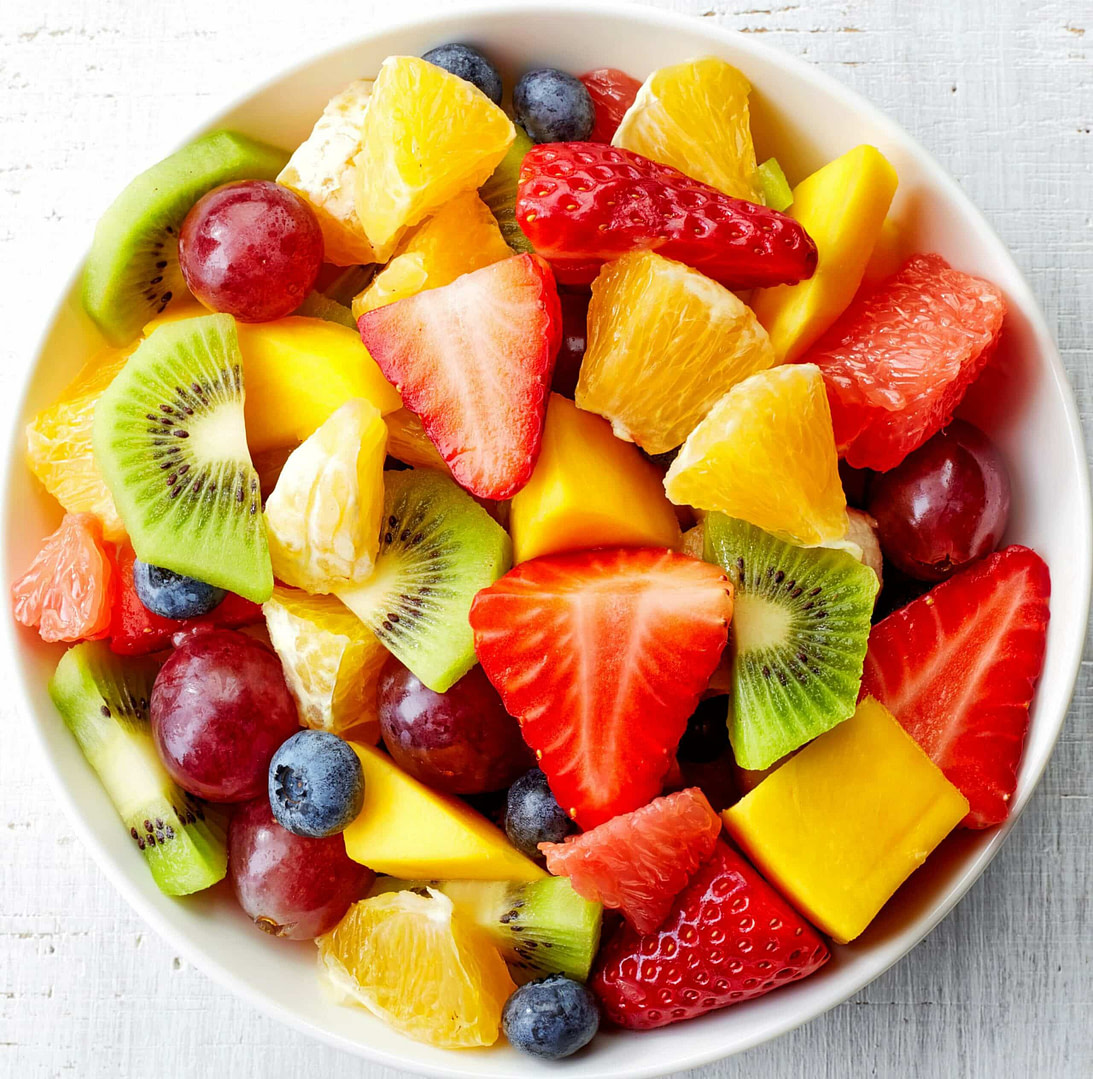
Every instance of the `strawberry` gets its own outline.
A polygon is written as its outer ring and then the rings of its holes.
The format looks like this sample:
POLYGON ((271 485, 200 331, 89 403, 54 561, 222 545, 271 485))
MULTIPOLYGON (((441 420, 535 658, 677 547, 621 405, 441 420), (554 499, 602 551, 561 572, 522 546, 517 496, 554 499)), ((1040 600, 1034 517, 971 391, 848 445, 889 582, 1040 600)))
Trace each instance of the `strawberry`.
POLYGON ((561 807, 585 829, 644 805, 659 794, 676 747, 725 646, 732 609, 732 586, 717 567, 661 548, 593 551, 544 557, 521 564, 476 596, 470 614, 477 656, 509 713, 516 717, 561 807))
POLYGON ((427 433, 460 484, 476 497, 498 500, 511 498, 529 479, 541 445, 547 396, 561 335, 561 312, 556 286, 548 265, 535 255, 527 254, 501 261, 462 276, 449 285, 423 292, 363 314, 357 324, 364 344, 389 381, 398 389, 406 406, 420 417, 427 433))
POLYGON ((585 899, 620 911, 639 932, 651 932, 664 921, 676 896, 684 888, 697 868, 711 855, 723 824, 700 789, 690 788, 657 799, 642 808, 617 817, 579 835, 567 837, 563 843, 541 843, 539 847, 551 874, 568 877, 575 891, 585 899))
POLYGON ((731 197, 674 169, 627 150, 596 142, 550 144, 534 147, 522 161, 516 204, 516 218, 536 250, 551 261, 561 281, 592 280, 599 264, 635 249, 652 248, 666 257, 689 264, 728 287, 736 289, 794 283, 812 276, 817 262, 816 246, 798 222, 770 208, 731 197))
POLYGON ((594 106, 595 121, 593 130, 589 136, 589 142, 610 143, 624 115, 633 103, 642 83, 619 69, 607 68, 598 68, 579 77, 588 91, 594 106))
POLYGON ((719 840, 712 856, 677 899, 659 931, 642 935, 626 924, 604 945, 591 985, 608 1017, 618 1025, 635 1031, 656 1028, 763 995, 770 990, 813 974, 831 955, 823 939, 759 875, 735 850, 719 840))
POLYGON ((861 692, 880 699, 971 804, 963 825, 983 829, 1007 819, 1029 722, 1029 707, 1044 659, 1050 588, 1049 569, 1039 556, 1025 547, 1012 546, 978 561, 878 623, 871 632, 861 692))

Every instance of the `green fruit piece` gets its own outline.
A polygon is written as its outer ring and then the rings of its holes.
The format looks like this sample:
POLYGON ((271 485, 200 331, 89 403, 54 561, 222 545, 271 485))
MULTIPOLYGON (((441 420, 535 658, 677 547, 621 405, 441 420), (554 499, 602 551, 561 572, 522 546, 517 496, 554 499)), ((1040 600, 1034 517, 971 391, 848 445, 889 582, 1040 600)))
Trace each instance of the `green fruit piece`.
POLYGON ((137 176, 119 195, 98 222, 83 277, 83 306, 109 342, 120 347, 134 339, 148 321, 161 314, 173 298, 188 295, 178 260, 178 234, 185 216, 198 199, 217 185, 243 179, 274 180, 289 158, 284 151, 230 131, 218 131, 202 136, 137 176))
POLYGON ((732 708, 729 721, 730 741, 739 767, 760 770, 849 717, 855 711, 878 582, 874 572, 845 551, 792 546, 749 524, 713 512, 705 517, 705 559, 720 564, 735 585, 735 606, 730 630, 732 654, 732 708))
POLYGON ((365 584, 336 594, 372 630, 380 641, 429 688, 443 693, 476 664, 469 613, 474 596, 511 568, 511 543, 507 534, 468 494, 440 472, 426 469, 385 473, 383 524, 375 571, 365 584))
POLYGON ((111 653, 104 641, 79 643, 64 654, 49 684, 50 696, 114 804, 127 832, 141 851, 159 889, 171 896, 186 895, 209 887, 225 877, 227 859, 223 824, 216 810, 181 790, 170 778, 156 754, 149 722, 148 705, 159 664, 144 657, 124 659, 111 653))
POLYGON ((516 125, 516 136, 506 155, 479 191, 479 195, 493 213, 504 239, 515 252, 523 254, 535 250, 517 222, 515 214, 515 206, 520 169, 524 158, 534 145, 533 141, 520 126, 516 125))
POLYGON ((354 298, 368 286, 375 274, 375 267, 371 265, 366 266, 358 265, 344 268, 337 276, 321 289, 322 294, 327 298, 347 308, 351 306, 354 298))
POLYGON ((304 300, 293 314, 297 316, 312 317, 334 322, 356 331, 357 325, 350 308, 329 298, 322 293, 313 291, 304 300))
POLYGON ((486 932, 507 962, 514 979, 520 983, 551 974, 560 973, 582 982, 586 981, 599 946, 603 906, 579 897, 565 877, 550 877, 529 883, 484 881, 408 881, 386 878, 377 883, 374 893, 430 887, 440 891, 451 899, 457 913, 486 932))
POLYGON ((93 425, 93 452, 139 559, 238 593, 260 604, 271 596, 273 581, 257 474, 252 465, 246 441, 242 363, 234 320, 224 313, 165 323, 142 342, 98 402, 93 425))
POLYGON ((766 205, 780 212, 787 210, 793 201, 793 194, 784 173, 776 159, 772 157, 757 167, 755 179, 766 205))

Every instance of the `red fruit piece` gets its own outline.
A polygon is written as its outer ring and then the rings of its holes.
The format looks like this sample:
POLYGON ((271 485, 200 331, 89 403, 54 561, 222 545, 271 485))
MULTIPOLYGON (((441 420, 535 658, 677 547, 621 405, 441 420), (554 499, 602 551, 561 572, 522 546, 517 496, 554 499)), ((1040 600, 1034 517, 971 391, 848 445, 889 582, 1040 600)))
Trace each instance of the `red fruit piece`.
POLYGON ((588 91, 594 105, 595 123, 588 141, 600 143, 610 143, 624 115, 633 103, 642 82, 620 70, 612 68, 600 68, 579 76, 588 91))
POLYGON ((89 513, 71 514, 65 515, 59 528, 48 537, 26 571, 12 586, 14 618, 22 624, 37 629, 42 640, 49 642, 70 642, 104 636, 109 627, 114 586, 114 572, 103 541, 101 524, 98 518, 89 513))
POLYGON ((133 580, 134 551, 127 546, 118 549, 116 557, 117 591, 110 626, 110 647, 113 652, 124 655, 143 654, 169 647, 176 635, 192 631, 200 627, 215 628, 235 627, 258 623, 263 620, 261 606, 229 592, 218 606, 206 615, 188 619, 176 620, 161 617, 146 609, 137 595, 133 580))
POLYGON ((406 406, 420 417, 427 433, 460 484, 476 497, 501 500, 511 497, 528 481, 540 448, 547 396, 561 333, 561 313, 555 281, 545 261, 527 253, 464 275, 449 285, 424 292, 363 314, 357 324, 364 344, 390 382, 396 386, 406 406))
POLYGON ((574 395, 587 343, 587 316, 590 296, 586 294, 566 292, 560 295, 562 318, 562 329, 561 342, 553 373, 552 390, 572 399, 574 395))
POLYGON ((772 209, 729 196, 674 169, 627 150, 590 142, 535 146, 522 161, 516 204, 517 220, 537 252, 548 258, 566 284, 592 280, 599 264, 636 249, 651 248, 666 257, 689 264, 728 287, 740 289, 794 283, 813 275, 817 259, 816 246, 798 222, 772 209))
POLYGON ((721 821, 702 792, 694 787, 656 799, 642 808, 615 818, 582 834, 568 837, 563 843, 540 843, 539 848, 546 858, 547 869, 554 875, 568 877, 575 891, 584 898, 621 912, 639 933, 649 933, 662 924, 674 901, 697 869, 710 856, 721 830, 721 821))
POLYGON ((642 935, 626 924, 610 939, 602 951, 591 985, 609 1018, 621 1027, 637 1030, 653 1029, 756 997, 815 972, 831 957, 824 940, 781 898, 737 852, 719 840, 713 854, 676 901, 658 932, 642 935))
POLYGON ((583 828, 593 828, 615 816, 639 808, 658 795, 676 747, 724 649, 732 607, 732 586, 717 567, 660 548, 584 552, 544 557, 521 564, 476 596, 470 614, 477 656, 509 713, 519 718, 524 739, 533 750, 559 804, 583 828))
POLYGON ((881 701, 971 804, 964 826, 985 828, 1007 819, 1029 721, 1029 706, 1042 667, 1049 614, 1050 577, 1048 567, 1036 553, 1022 546, 1011 546, 968 567, 878 623, 871 632, 861 691, 881 701))
POLYGON ((991 283, 951 268, 940 255, 914 255, 899 271, 874 289, 861 293, 837 322, 799 362, 817 364, 824 374, 839 453, 854 468, 891 469, 950 421, 966 390, 985 365, 1000 334, 1006 306, 1002 292, 991 283))

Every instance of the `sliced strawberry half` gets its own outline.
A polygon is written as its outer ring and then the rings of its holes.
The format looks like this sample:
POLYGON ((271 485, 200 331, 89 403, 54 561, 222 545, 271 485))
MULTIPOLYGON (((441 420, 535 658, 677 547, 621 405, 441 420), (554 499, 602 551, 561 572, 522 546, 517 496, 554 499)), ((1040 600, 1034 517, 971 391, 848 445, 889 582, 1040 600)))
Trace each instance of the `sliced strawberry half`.
POLYGON ((586 899, 620 911, 641 934, 653 931, 664 921, 675 899, 701 864, 710 856, 721 830, 721 821, 700 789, 690 788, 657 799, 642 808, 617 817, 579 835, 569 837, 562 843, 543 843, 539 845, 551 874, 568 877, 575 891, 586 899))
POLYGON ((545 557, 521 564, 476 596, 470 614, 478 658, 509 712, 517 717, 559 804, 584 828, 592 828, 615 816, 641 807, 657 796, 681 735, 724 650, 732 607, 732 585, 717 567, 660 548, 595 551, 545 557))
POLYGON ((1044 560, 1028 548, 1013 545, 974 564, 878 623, 871 631, 861 693, 874 696, 886 706, 971 804, 964 826, 983 829, 1007 819, 1029 722, 1029 707, 1042 666, 1049 615, 1050 575, 1044 560))
POLYGON ((500 500, 513 496, 529 479, 541 445, 547 395, 561 335, 561 311, 554 278, 548 264, 536 255, 527 254, 503 260, 465 275, 446 286, 430 290, 363 314, 357 324, 364 344, 389 381, 398 389, 406 406, 420 417, 427 433, 460 484, 476 497, 500 500))

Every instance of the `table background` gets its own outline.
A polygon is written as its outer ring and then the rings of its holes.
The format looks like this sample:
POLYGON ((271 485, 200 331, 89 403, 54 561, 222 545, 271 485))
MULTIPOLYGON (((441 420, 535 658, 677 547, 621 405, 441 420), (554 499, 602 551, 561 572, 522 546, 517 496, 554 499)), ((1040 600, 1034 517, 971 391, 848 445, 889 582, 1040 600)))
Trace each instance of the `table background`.
MULTIPOLYGON (((86 247, 97 215, 133 174, 165 154, 213 109, 300 58, 368 31, 372 20, 452 5, 432 0, 189 0, 180 6, 125 0, 0 0, 0 394, 13 394, 74 252, 86 247)), ((827 69, 893 115, 953 173, 1008 243, 1054 328, 1086 425, 1093 420, 1093 12, 1089 0, 807 0, 661 0, 661 5, 751 33, 827 69)), ((1093 662, 1085 659, 1070 718, 1034 799, 997 859, 955 912, 909 957, 847 1003, 779 1041, 692 1075, 718 1079, 758 1072, 774 1079, 862 1076, 1075 1077, 1093 1075, 1093 738, 1093 662)), ((395 1079, 396 1073, 325 1048, 263 1017, 180 959, 129 910, 79 844, 61 813, 50 813, 50 788, 34 752, 25 752, 21 720, 0 695, 0 1075, 32 1079, 44 1076, 281 1079, 302 1074, 395 1079)))

